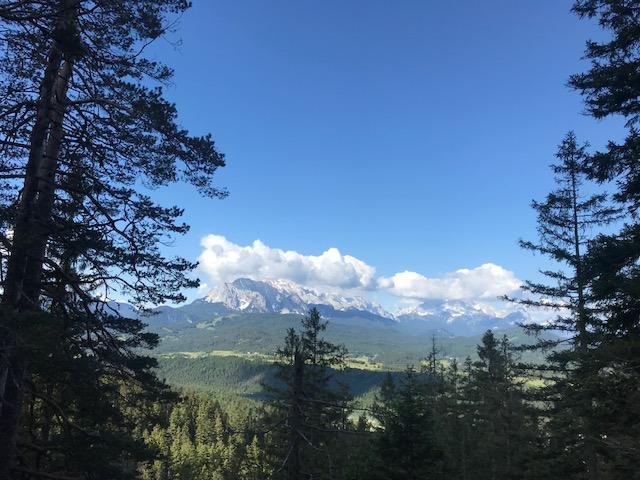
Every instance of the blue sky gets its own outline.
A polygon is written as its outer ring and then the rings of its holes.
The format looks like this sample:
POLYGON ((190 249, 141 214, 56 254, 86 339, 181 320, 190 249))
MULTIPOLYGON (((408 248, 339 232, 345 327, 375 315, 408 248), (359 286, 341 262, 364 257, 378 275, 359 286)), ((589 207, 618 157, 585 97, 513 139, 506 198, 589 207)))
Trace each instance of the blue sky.
MULTIPOLYGON (((553 183, 547 167, 558 143, 569 128, 596 147, 620 133, 620 121, 597 122, 583 115, 580 96, 565 85, 569 75, 587 68, 581 57, 586 39, 603 36, 596 26, 569 13, 570 0, 425 1, 343 0, 197 0, 169 39, 182 41, 179 47, 162 40, 151 49, 152 56, 176 68, 174 83, 166 92, 178 105, 182 124, 196 134, 211 132, 229 162, 218 177, 218 185, 228 187, 231 197, 221 201, 202 198, 182 184, 155 192, 161 203, 180 203, 192 230, 169 251, 194 259, 202 253, 201 238, 215 233, 237 246, 247 246, 259 238, 265 246, 317 256, 333 247, 376 268, 376 275, 387 278, 406 269, 434 279, 461 268, 473 269, 487 263, 499 265, 521 279, 534 277, 540 259, 518 249, 517 239, 535 236, 535 218, 529 200, 544 196, 553 183)), ((205 269, 202 279, 210 284, 219 277, 205 269)))

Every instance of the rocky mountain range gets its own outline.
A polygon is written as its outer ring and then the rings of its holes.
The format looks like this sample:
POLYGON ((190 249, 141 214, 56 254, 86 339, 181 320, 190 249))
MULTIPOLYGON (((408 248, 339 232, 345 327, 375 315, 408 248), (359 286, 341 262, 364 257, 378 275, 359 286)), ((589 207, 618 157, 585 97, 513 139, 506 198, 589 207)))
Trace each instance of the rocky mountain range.
POLYGON ((446 332, 453 336, 462 336, 477 335, 489 329, 508 329, 530 321, 528 313, 524 310, 508 304, 499 310, 486 303, 455 301, 427 301, 415 307, 398 311, 395 318, 404 328, 418 332, 422 332, 430 330, 438 330, 446 332))
POLYGON ((498 310, 487 304, 463 302, 429 301, 410 308, 406 308, 392 314, 376 303, 357 296, 345 296, 318 291, 287 280, 274 280, 258 281, 240 277, 232 282, 221 284, 204 297, 191 303, 174 308, 166 306, 158 308, 155 315, 148 319, 150 325, 158 327, 184 327, 210 321, 218 317, 235 313, 250 314, 305 314, 311 306, 318 308, 324 317, 336 321, 364 325, 384 325, 418 333, 430 331, 439 331, 453 336, 476 335, 488 329, 507 329, 529 320, 526 312, 512 308, 498 310))
POLYGON ((240 278, 230 283, 225 283, 211 291, 204 299, 205 301, 225 307, 229 310, 258 313, 292 313, 303 314, 307 312, 310 307, 314 306, 329 312, 364 312, 369 314, 391 319, 393 315, 386 311, 379 305, 360 297, 349 297, 328 293, 322 293, 310 288, 302 286, 287 280, 275 280, 257 281, 246 278, 240 278))

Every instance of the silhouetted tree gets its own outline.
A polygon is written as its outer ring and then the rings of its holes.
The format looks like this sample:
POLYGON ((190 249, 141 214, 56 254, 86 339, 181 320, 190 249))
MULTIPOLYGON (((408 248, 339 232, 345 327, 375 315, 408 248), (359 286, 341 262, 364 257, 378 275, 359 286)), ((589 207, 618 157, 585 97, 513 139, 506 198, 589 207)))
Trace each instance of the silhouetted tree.
POLYGON ((270 422, 274 425, 272 440, 277 460, 276 477, 291 480, 301 480, 307 478, 339 478, 336 473, 340 468, 340 457, 345 454, 332 447, 340 433, 348 430, 348 416, 351 411, 351 397, 346 388, 334 381, 332 369, 344 368, 346 351, 344 347, 328 342, 321 337, 327 326, 315 307, 302 320, 302 329, 299 333, 292 329, 288 331, 283 348, 278 349, 279 364, 278 383, 267 388, 270 394, 269 405, 273 412, 270 422))
POLYGON ((547 351, 547 365, 532 365, 533 369, 542 370, 547 383, 545 388, 540 389, 540 399, 550 401, 552 419, 551 426, 557 425, 554 452, 558 457, 559 467, 573 465, 565 471, 585 471, 596 479, 598 470, 597 430, 592 419, 593 386, 601 369, 590 352, 603 341, 598 332, 600 321, 592 291, 594 277, 586 267, 587 249, 599 229, 619 218, 619 211, 610 205, 606 195, 601 193, 585 195, 585 174, 582 167, 587 157, 586 145, 579 145, 574 134, 570 131, 561 143, 556 154, 557 160, 552 166, 557 188, 542 202, 533 201, 533 207, 538 215, 539 242, 521 241, 522 248, 545 255, 558 265, 558 269, 542 271, 550 282, 527 282, 523 288, 533 296, 519 302, 536 307, 552 309, 558 313, 556 317, 543 324, 528 324, 523 327, 533 333, 552 333, 542 337, 531 348, 547 351))
POLYGON ((612 183, 615 187, 614 199, 626 212, 623 225, 613 233, 601 233, 589 248, 586 268, 592 278, 592 296, 599 309, 597 333, 602 339, 597 348, 589 352, 599 367, 600 374, 593 388, 595 393, 594 404, 599 407, 592 415, 600 427, 600 435, 596 440, 607 461, 603 475, 619 478, 635 476, 640 455, 638 440, 640 433, 640 225, 637 218, 640 205, 640 134, 637 129, 640 118, 640 83, 638 79, 638 66, 640 62, 640 5, 635 0, 577 0, 572 9, 582 18, 594 19, 611 35, 603 41, 587 41, 586 56, 591 62, 591 68, 586 72, 570 77, 570 85, 582 93, 588 114, 598 119, 613 116, 625 118, 628 134, 622 142, 610 141, 606 148, 590 156, 586 164, 587 173, 600 183, 612 183))
POLYGON ((373 473, 373 477, 388 480, 415 480, 427 478, 434 478, 434 474, 439 470, 442 454, 438 444, 433 412, 433 404, 428 400, 427 385, 429 379, 427 375, 417 373, 414 368, 408 367, 397 386, 391 376, 387 376, 381 388, 373 409, 373 414, 378 426, 378 435, 375 443, 376 467, 373 473))
POLYGON ((467 382, 464 413, 471 425, 473 432, 473 447, 467 454, 471 459, 468 471, 473 472, 469 478, 484 479, 499 479, 528 478, 528 471, 536 452, 538 434, 536 418, 529 415, 528 407, 524 399, 522 381, 518 377, 518 371, 512 352, 512 346, 505 335, 499 340, 492 331, 487 331, 482 338, 482 342, 477 348, 479 360, 472 364, 467 382))
MULTIPOLYGON (((109 401, 108 389, 114 393, 122 382, 142 388, 157 384, 149 370, 155 361, 135 354, 136 348, 154 345, 156 337, 143 333, 140 321, 122 319, 107 300, 117 292, 141 306, 182 299, 181 289, 198 283, 185 275, 194 265, 181 258, 167 259, 158 248, 173 235, 187 232, 187 226, 178 222, 180 208, 157 206, 139 185, 151 188, 184 179, 208 196, 225 195, 211 185, 212 174, 225 163, 209 136, 194 137, 177 125, 175 106, 164 99, 160 85, 170 79, 172 70, 143 56, 144 46, 167 32, 168 17, 184 12, 190 5, 186 0, 131 1, 47 0, 0 2, 0 40, 4 52, 0 64, 0 241, 3 251, 0 321, 0 456, 0 479, 9 478, 15 466, 20 420, 27 398, 36 398, 45 424, 53 417, 65 435, 92 433, 80 425, 117 425, 122 436, 126 430, 115 406, 107 421, 89 409, 72 410, 89 401, 76 396, 62 400, 58 395, 95 395, 109 401), (58 376, 47 377, 47 359, 62 369, 58 376), (66 388, 74 382, 92 384, 93 391, 66 388)), ((19 469, 29 470, 34 455, 46 474, 52 439, 44 435, 42 443, 21 442, 19 469), (25 444, 47 454, 24 453, 25 444)), ((99 464, 88 456, 84 462, 52 462, 57 474, 87 472, 99 464)), ((98 443, 108 442, 103 431, 91 436, 98 443)))

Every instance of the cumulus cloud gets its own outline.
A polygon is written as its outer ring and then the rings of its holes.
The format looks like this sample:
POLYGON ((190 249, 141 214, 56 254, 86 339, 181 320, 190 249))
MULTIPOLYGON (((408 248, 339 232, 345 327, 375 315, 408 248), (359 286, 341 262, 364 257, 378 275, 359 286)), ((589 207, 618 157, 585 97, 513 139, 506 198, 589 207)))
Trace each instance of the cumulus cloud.
POLYGON ((375 268, 356 258, 349 255, 344 255, 336 248, 330 248, 319 255, 304 255, 295 251, 286 251, 281 249, 269 247, 259 240, 255 240, 251 245, 243 246, 234 243, 219 235, 208 235, 201 240, 203 251, 199 258, 201 270, 215 283, 231 281, 242 276, 258 280, 265 279, 287 279, 300 284, 322 288, 357 289, 368 289, 376 286, 375 268))
POLYGON ((522 282, 515 277, 514 273, 498 265, 491 263, 486 263, 476 268, 470 269, 460 269, 436 278, 429 278, 415 272, 407 271, 397 273, 389 278, 379 278, 378 283, 381 288, 386 289, 392 294, 403 298, 426 299, 461 300, 476 299, 491 299, 517 291, 520 287, 522 282))
POLYGON ((218 284, 245 277, 257 280, 272 279, 285 279, 304 285, 324 290, 345 290, 362 289, 386 292, 405 301, 435 299, 450 300, 491 299, 518 291, 521 283, 513 273, 496 264, 488 263, 472 269, 461 269, 433 279, 415 272, 407 271, 397 273, 390 277, 377 276, 375 268, 355 257, 343 254, 336 248, 330 248, 319 255, 305 255, 295 251, 269 247, 259 240, 244 246, 233 243, 223 236, 211 234, 201 240, 203 250, 199 258, 201 271, 206 275, 209 284, 218 284))

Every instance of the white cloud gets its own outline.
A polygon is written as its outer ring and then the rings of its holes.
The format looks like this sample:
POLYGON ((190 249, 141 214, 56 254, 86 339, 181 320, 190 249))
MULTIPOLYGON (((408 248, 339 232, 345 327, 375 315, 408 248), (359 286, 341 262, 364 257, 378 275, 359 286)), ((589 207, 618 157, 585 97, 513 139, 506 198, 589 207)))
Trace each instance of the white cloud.
POLYGON ((461 269, 432 279, 415 272, 404 271, 387 278, 377 276, 375 268, 355 257, 343 254, 336 248, 330 248, 319 255, 305 255, 295 251, 270 247, 256 239, 252 244, 244 246, 233 243, 223 236, 211 234, 201 240, 203 250, 199 258, 200 269, 207 277, 208 283, 215 285, 242 277, 258 280, 269 279, 286 279, 304 285, 324 290, 343 290, 362 289, 386 292, 405 301, 409 299, 422 300, 430 299, 453 300, 491 299, 517 291, 521 284, 513 273, 496 264, 488 263, 472 269, 461 269))
POLYGON ((415 272, 407 271, 397 273, 389 278, 380 278, 378 282, 380 287, 399 297, 421 299, 465 300, 476 299, 494 299, 500 296, 516 292, 522 284, 515 276, 513 272, 493 263, 486 263, 476 268, 470 269, 460 269, 436 278, 429 278, 415 272))
POLYGON ((243 246, 232 243, 223 236, 217 235, 208 235, 202 239, 201 244, 204 249, 199 258, 201 270, 215 283, 230 281, 240 277, 246 277, 256 279, 287 279, 303 285, 314 286, 320 288, 359 289, 368 289, 376 286, 375 269, 357 258, 343 254, 336 248, 330 248, 318 256, 306 255, 293 251, 269 247, 259 240, 255 240, 251 245, 243 246))

